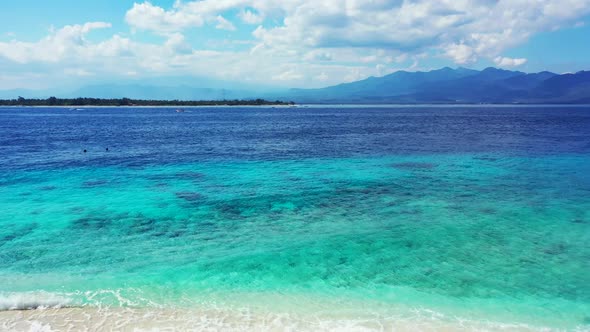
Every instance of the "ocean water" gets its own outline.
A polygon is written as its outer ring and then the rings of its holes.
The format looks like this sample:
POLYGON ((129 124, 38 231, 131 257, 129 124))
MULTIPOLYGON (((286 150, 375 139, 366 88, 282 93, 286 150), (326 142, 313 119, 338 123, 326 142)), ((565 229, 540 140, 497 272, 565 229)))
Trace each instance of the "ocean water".
POLYGON ((292 108, 248 107, 192 108, 181 114, 169 108, 90 108, 82 110, 55 108, 0 108, 0 310, 46 307, 119 308, 164 310, 193 308, 300 315, 341 320, 360 319, 378 324, 389 319, 485 323, 487 327, 577 330, 590 330, 590 107, 477 107, 312 106, 292 108))

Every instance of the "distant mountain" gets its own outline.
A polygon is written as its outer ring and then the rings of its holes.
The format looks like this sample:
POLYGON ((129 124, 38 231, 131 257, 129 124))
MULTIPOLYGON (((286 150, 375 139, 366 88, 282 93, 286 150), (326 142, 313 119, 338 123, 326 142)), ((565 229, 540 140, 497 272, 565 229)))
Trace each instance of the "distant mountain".
POLYGON ((254 96, 255 92, 247 91, 229 90, 218 88, 197 88, 185 85, 177 86, 163 86, 151 85, 129 84, 120 85, 114 84, 104 84, 100 85, 95 85, 87 86, 64 95, 71 98, 80 97, 109 98, 123 98, 161 100, 208 100, 239 99, 254 96))
POLYGON ((346 83, 321 89, 293 89, 287 98, 304 99, 327 100, 338 101, 344 99, 362 101, 360 100, 382 99, 392 98, 414 92, 418 90, 420 86, 431 83, 450 80, 457 79, 473 75, 479 72, 472 70, 463 68, 453 69, 446 67, 441 69, 428 72, 413 72, 401 71, 382 77, 370 77, 364 80, 350 83, 346 83))
POLYGON ((106 81, 98 79, 84 86, 76 86, 70 83, 70 88, 39 90, 16 89, 0 91, 0 99, 14 99, 20 96, 27 98, 47 98, 53 96, 60 98, 75 98, 79 97, 100 98, 124 98, 154 100, 207 100, 240 99, 252 99, 263 98, 267 94, 283 90, 276 87, 257 84, 246 84, 238 82, 218 80, 195 76, 162 76, 158 77, 147 77, 139 79, 131 79, 117 80, 116 83, 108 80, 106 81))
POLYGON ((518 71, 504 70, 490 67, 480 71, 461 68, 453 69, 447 68, 425 72, 412 72, 400 71, 379 78, 371 77, 364 80, 318 89, 293 89, 279 97, 301 103, 586 103, 590 102, 590 72, 582 72, 560 75, 549 72, 544 72, 529 74, 518 71))
POLYGON ((560 102, 585 103, 590 103, 590 71, 581 71, 574 74, 566 74, 552 77, 543 81, 531 91, 531 99, 535 101, 560 102))
POLYGON ((44 99, 53 96, 61 98, 76 98, 80 97, 97 98, 124 98, 154 100, 212 100, 255 99, 264 97, 268 92, 263 92, 256 90, 238 90, 219 88, 198 88, 185 85, 173 86, 167 86, 143 84, 97 84, 82 87, 69 92, 49 90, 35 90, 17 89, 0 91, 0 99, 15 99, 21 96, 27 98, 39 98, 44 99))
POLYGON ((410 104, 425 103, 437 103, 442 104, 465 103, 590 103, 590 71, 559 75, 551 72, 529 73, 499 69, 491 67, 480 71, 460 67, 455 69, 446 67, 441 69, 425 72, 400 71, 381 77, 370 77, 363 80, 317 89, 299 89, 281 90, 275 87, 254 86, 233 82, 228 82, 186 77, 167 77, 128 81, 117 84, 106 83, 90 85, 68 92, 54 90, 40 91, 19 89, 0 92, 0 99, 12 99, 22 96, 26 98, 46 98, 52 96, 64 98, 90 97, 95 98, 124 98, 158 100, 196 100, 251 99, 260 98, 270 100, 293 101, 299 103, 406 103, 410 104))
POLYGON ((29 98, 45 98, 50 97, 50 93, 45 90, 38 90, 18 89, 13 89, 9 90, 0 90, 0 99, 15 99, 21 96, 29 98))
POLYGON ((518 75, 506 79, 502 82, 507 87, 514 89, 530 89, 534 88, 544 81, 555 76, 559 76, 557 74, 545 71, 544 72, 528 74, 518 75))

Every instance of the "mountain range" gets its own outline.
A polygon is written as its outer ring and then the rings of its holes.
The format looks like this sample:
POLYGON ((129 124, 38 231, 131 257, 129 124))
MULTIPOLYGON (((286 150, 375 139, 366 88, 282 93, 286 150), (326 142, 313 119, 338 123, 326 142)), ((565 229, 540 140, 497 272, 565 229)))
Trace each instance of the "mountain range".
POLYGON ((448 67, 427 72, 414 72, 400 71, 381 77, 372 77, 359 81, 318 89, 292 89, 284 97, 302 103, 449 103, 524 103, 528 104, 551 103, 590 103, 590 71, 583 71, 573 74, 558 74, 546 72, 528 74, 523 72, 504 70, 490 67, 480 71, 463 68, 452 69, 448 67))
POLYGON ((157 79, 140 82, 129 82, 116 84, 104 83, 86 86, 68 91, 36 91, 20 89, 0 92, 0 99, 12 99, 21 96, 29 98, 45 98, 52 96, 67 98, 83 97, 176 100, 200 100, 251 99, 262 98, 272 100, 293 101, 299 103, 386 103, 409 104, 426 103, 443 104, 480 103, 503 104, 517 103, 530 104, 553 103, 583 104, 590 103, 590 71, 581 71, 576 73, 558 74, 549 72, 529 73, 499 69, 491 67, 480 71, 461 67, 454 69, 446 67, 441 69, 424 72, 398 71, 382 77, 370 77, 363 80, 317 89, 287 89, 281 90, 229 82, 182 79, 157 79), (210 82, 209 87, 202 87, 210 82), (167 85, 157 85, 163 82, 167 85))

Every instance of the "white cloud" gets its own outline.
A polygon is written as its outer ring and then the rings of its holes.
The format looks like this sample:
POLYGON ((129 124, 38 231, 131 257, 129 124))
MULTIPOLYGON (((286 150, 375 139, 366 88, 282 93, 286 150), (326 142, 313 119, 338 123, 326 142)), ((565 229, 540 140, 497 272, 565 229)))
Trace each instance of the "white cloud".
POLYGON ((264 21, 264 17, 261 15, 257 14, 250 10, 246 9, 241 11, 238 15, 244 23, 251 24, 253 25, 262 23, 264 21))
POLYGON ((216 17, 217 23, 216 28, 219 29, 225 30, 234 31, 236 30, 235 26, 229 21, 224 18, 223 16, 219 15, 216 17))
POLYGON ((219 28, 234 29, 223 17, 227 12, 238 10, 238 16, 247 24, 260 24, 265 16, 275 17, 276 26, 258 27, 252 34, 265 48, 305 50, 323 48, 343 49, 341 48, 395 50, 396 53, 420 53, 428 49, 437 49, 443 55, 460 64, 472 63, 480 58, 494 59, 504 51, 527 40, 533 34, 569 24, 590 12, 590 0, 541 0, 537 1, 521 0, 504 1, 486 0, 471 1, 467 0, 381 0, 375 1, 345 0, 326 0, 321 2, 310 0, 202 0, 196 1, 177 2, 175 6, 168 10, 148 3, 136 4, 127 12, 127 22, 133 27, 163 33, 185 29, 192 26, 201 26, 210 22, 219 28))
POLYGON ((127 38, 122 37, 118 35, 113 35, 110 39, 100 42, 97 44, 92 44, 86 45, 84 52, 86 56, 90 57, 94 54, 102 56, 111 58, 116 57, 122 57, 133 56, 134 42, 127 38))
POLYGON ((4 57, 18 63, 27 63, 32 61, 51 62, 56 62, 65 57, 74 57, 81 54, 78 52, 83 50, 87 44, 85 37, 91 30, 107 28, 111 27, 111 23, 101 22, 90 22, 82 25, 68 25, 58 30, 51 29, 49 35, 36 43, 22 42, 14 40, 9 42, 0 42, 0 57, 4 57))
POLYGON ((515 58, 503 57, 499 56, 494 59, 494 63, 499 67, 515 67, 520 66, 526 63, 528 59, 522 58, 515 58))
POLYGON ((63 71, 66 75, 77 76, 85 77, 86 76, 92 76, 95 74, 85 69, 79 68, 67 68, 63 71))
POLYGON ((407 61, 408 57, 409 57, 407 53, 403 53, 391 59, 392 60, 387 62, 395 62, 399 63, 407 61))
POLYGON ((329 79, 328 75, 324 72, 323 72, 313 78, 316 80, 321 81, 327 81, 329 79))
POLYGON ((472 47, 468 46, 463 43, 458 44, 452 44, 445 47, 445 55, 453 60, 456 64, 466 64, 471 63, 476 61, 477 57, 475 52, 472 47))
POLYGON ((309 48, 328 47, 338 48, 345 47, 363 48, 372 47, 416 53, 428 49, 440 49, 443 54, 460 64, 472 63, 480 58, 493 59, 506 50, 524 42, 534 33, 545 31, 590 12, 590 1, 584 0, 545 1, 446 1, 382 1, 374 3, 326 1, 320 5, 315 2, 302 2, 294 12, 288 13, 283 25, 270 29, 259 30, 255 36, 268 47, 290 47, 302 45, 309 48))
POLYGON ((133 7, 126 13, 125 20, 131 27, 144 30, 156 31, 162 33, 167 33, 181 30, 191 26, 198 27, 204 25, 204 19, 199 15, 184 12, 184 11, 175 10, 167 11, 160 7, 152 5, 149 1, 142 3, 134 3, 133 7))
MULTIPOLYGON (((131 9, 126 12, 125 20, 132 28, 151 31, 161 34, 166 34, 174 32, 178 32, 191 27, 200 27, 206 24, 214 24, 219 29, 233 30, 236 28, 221 15, 223 12, 241 7, 248 1, 238 0, 207 0, 201 1, 176 2, 173 8, 166 10, 149 2, 135 3, 131 9)), ((254 20, 255 14, 251 12, 247 19, 254 20)))
MULTIPOLYGON (((18 72, 17 68, 34 68, 38 72, 34 83, 30 79, 30 75, 21 70, 19 74, 11 74, 5 71, 2 77, 7 78, 0 85, 28 87, 44 82, 48 86, 54 85, 56 77, 67 78, 133 77, 137 78, 162 75, 191 75, 209 77, 234 81, 247 81, 264 84, 274 80, 277 86, 293 87, 300 86, 313 87, 338 83, 345 77, 350 77, 351 70, 347 65, 335 64, 328 60, 333 56, 325 51, 312 52, 310 60, 304 60, 302 54, 290 51, 282 53, 272 49, 262 49, 252 56, 249 50, 233 51, 194 50, 181 33, 168 33, 163 44, 141 42, 116 34, 102 41, 93 41, 86 39, 86 34, 95 28, 106 27, 106 24, 82 24, 55 29, 37 42, 15 42, 0 43, 0 68, 18 72)), ((374 67, 358 66, 354 68, 355 77, 369 76, 378 74, 374 67)), ((340 59, 353 59, 353 53, 341 52, 340 59)))
POLYGON ((359 59, 361 61, 359 62, 368 63, 378 61, 378 57, 375 55, 370 55, 368 56, 364 56, 359 59))
POLYGON ((165 42, 165 46, 169 49, 176 54, 189 54, 193 52, 191 45, 185 41, 185 36, 179 33, 174 33, 169 36, 167 41, 165 42))
POLYGON ((331 54, 330 53, 323 50, 314 50, 305 54, 304 59, 308 61, 331 61, 333 58, 331 54))
MULTIPOLYGON (((103 22, 90 22, 83 25, 82 24, 81 30, 82 34, 85 34, 89 32, 94 29, 98 29, 109 28, 112 26, 111 23, 103 22)), ((75 25, 72 30, 76 30, 77 28, 75 25)), ((69 28, 67 27, 63 29, 62 30, 69 28)))
MULTIPOLYGON (((413 69, 423 69, 421 65, 428 62, 427 57, 444 57, 458 64, 470 64, 482 59, 490 60, 503 67, 516 67, 524 64, 527 59, 503 57, 506 51, 525 42, 536 33, 562 27, 572 27, 590 12, 590 0, 515 0, 507 1, 485 0, 326 0, 322 1, 302 0, 184 0, 166 8, 147 2, 137 2, 126 12, 125 19, 132 31, 145 31, 128 35, 122 30, 100 41, 87 37, 92 30, 111 27, 107 22, 94 22, 55 29, 36 42, 14 40, 0 43, 0 63, 34 65, 63 73, 67 70, 108 75, 130 73, 138 77, 153 74, 172 74, 207 76, 233 80, 275 81, 290 86, 312 86, 333 84, 392 72, 395 64, 413 69), (204 38, 188 38, 195 28, 201 27, 236 30, 236 26, 251 33, 248 40, 244 33, 224 34, 223 40, 211 38, 199 44, 191 44, 191 40, 204 38), (161 42, 140 42, 139 38, 154 33, 161 42), (235 35, 239 40, 226 39, 235 35)), ((6 65, 3 69, 17 66, 6 65)))
POLYGON ((273 80, 284 81, 290 81, 299 80, 303 78, 303 75, 299 73, 295 70, 288 70, 286 71, 273 76, 272 78, 273 80))

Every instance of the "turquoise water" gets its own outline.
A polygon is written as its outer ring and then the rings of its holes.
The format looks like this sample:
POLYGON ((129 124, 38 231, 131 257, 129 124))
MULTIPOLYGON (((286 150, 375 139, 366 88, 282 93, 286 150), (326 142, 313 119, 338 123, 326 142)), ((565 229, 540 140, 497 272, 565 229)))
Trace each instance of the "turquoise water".
POLYGON ((182 301, 200 303, 234 292, 304 294, 419 305, 460 314, 462 309, 524 321, 531 320, 569 326, 588 323, 590 293, 589 284, 590 156, 570 156, 535 158, 506 158, 446 155, 438 156, 259 162, 214 162, 129 169, 113 167, 24 172, 4 176, 0 197, 2 215, 2 245, 0 283, 5 292, 45 291, 68 294, 79 292, 74 301, 115 305, 174 305, 182 301), (124 301, 109 292, 95 295, 102 290, 118 290, 124 301))
POLYGON ((572 153, 527 155, 490 152, 395 154, 269 159, 224 158, 135 165, 80 165, 14 168, 0 175, 0 303, 5 309, 33 302, 79 306, 184 307, 204 305, 269 308, 280 311, 335 308, 352 311, 422 310, 452 317, 567 329, 590 328, 590 154, 572 153))

